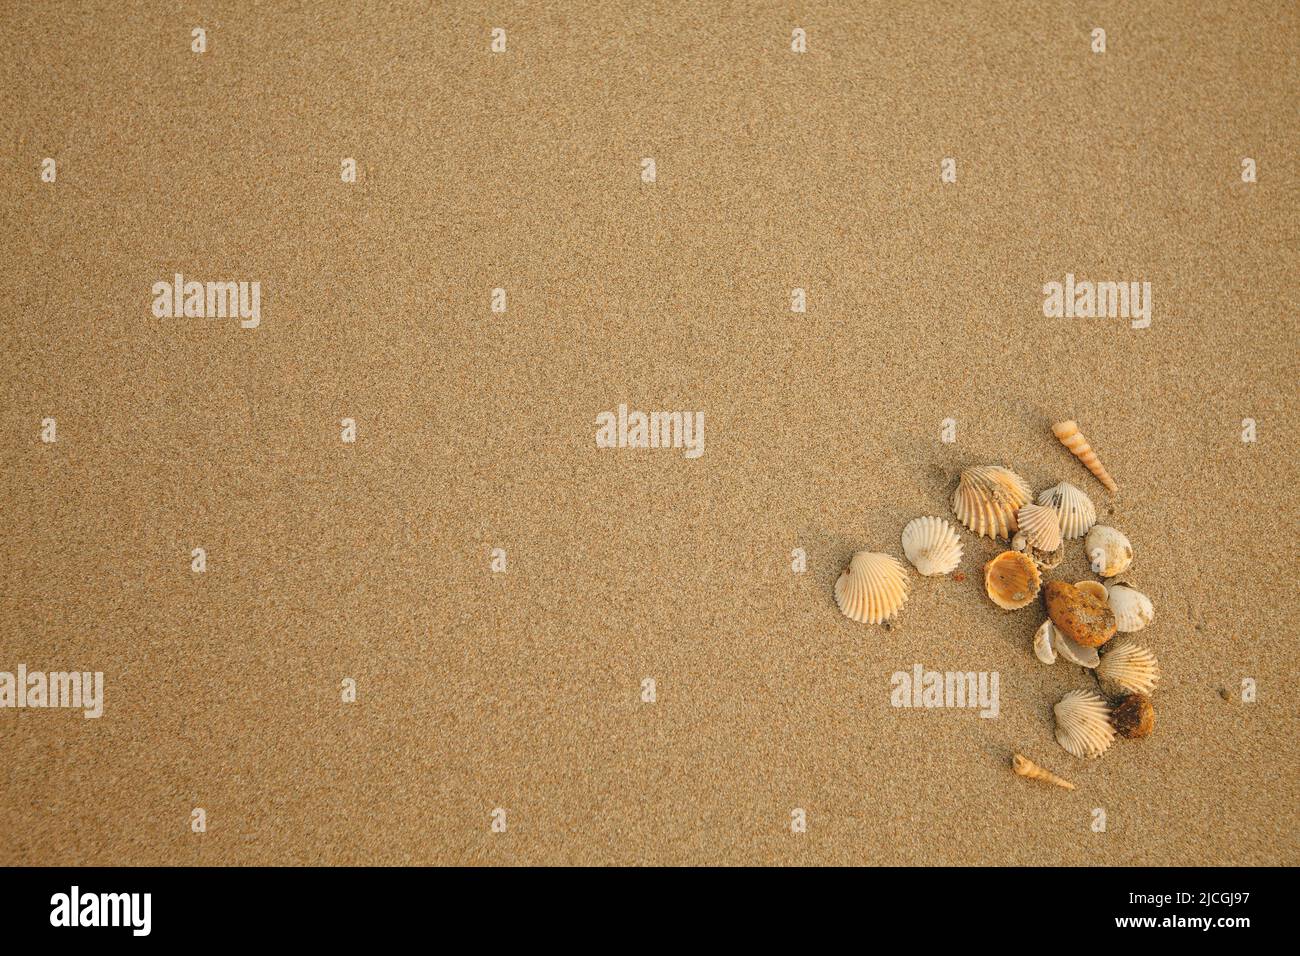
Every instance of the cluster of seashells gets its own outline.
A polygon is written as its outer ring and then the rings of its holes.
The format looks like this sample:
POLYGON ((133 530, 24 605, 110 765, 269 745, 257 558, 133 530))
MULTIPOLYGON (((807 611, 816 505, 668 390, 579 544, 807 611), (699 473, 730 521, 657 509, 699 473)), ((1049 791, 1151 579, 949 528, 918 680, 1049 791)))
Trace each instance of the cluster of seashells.
MULTIPOLYGON (((1097 524, 1097 508, 1085 492, 1065 480, 1034 497, 1028 483, 1007 466, 985 465, 963 469, 952 497, 952 510, 961 524, 979 537, 1008 540, 1010 547, 995 556, 984 568, 984 587, 991 602, 1009 612, 1027 607, 1042 594, 1048 616, 1035 635, 1032 649, 1039 660, 1050 665, 1059 657, 1093 671, 1101 690, 1073 690, 1054 706, 1056 741, 1070 754, 1084 759, 1102 755, 1118 735, 1135 739, 1151 734, 1155 721, 1150 695, 1159 676, 1158 661, 1151 650, 1127 637, 1111 642, 1117 633, 1128 635, 1142 630, 1155 619, 1151 599, 1119 578, 1131 565, 1135 554, 1129 539, 1117 528, 1097 524), (1092 571, 1108 581, 1043 582, 1043 573, 1060 565, 1066 543, 1081 538, 1092 571)), ((835 583, 834 595, 841 612, 855 621, 880 625, 894 619, 908 599, 909 580, 906 566, 886 553, 858 551, 835 583)), ((911 520, 902 531, 902 547, 908 561, 923 576, 948 575, 957 569, 963 553, 959 533, 942 517, 924 516, 911 520)), ((1053 425, 1053 434, 1112 492, 1117 486, 1073 420, 1053 425)), ((1014 767, 1018 774, 1062 785, 1066 783, 1018 754, 1014 767)))

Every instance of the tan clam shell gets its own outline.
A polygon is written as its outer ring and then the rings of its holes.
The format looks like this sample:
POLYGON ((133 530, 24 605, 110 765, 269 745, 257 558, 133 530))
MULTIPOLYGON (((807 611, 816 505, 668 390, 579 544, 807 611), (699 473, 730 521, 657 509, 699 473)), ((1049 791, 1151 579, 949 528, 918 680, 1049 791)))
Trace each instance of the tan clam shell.
POLYGON ((1055 739, 1070 754, 1079 758, 1098 758, 1109 748, 1115 737, 1115 730, 1110 719, 1110 707, 1101 695, 1091 690, 1075 690, 1068 693, 1054 706, 1055 724, 1055 739))
POLYGON ((1075 582, 1074 586, 1085 593, 1090 595, 1104 602, 1108 600, 1108 593, 1105 585, 1100 582, 1089 580, 1075 582))
POLYGON ((1116 584, 1107 587, 1107 599, 1116 620, 1117 631, 1125 633, 1133 633, 1141 630, 1154 620, 1154 607, 1149 598, 1140 591, 1122 584, 1116 584))
POLYGON ((1124 572, 1131 565, 1133 558, 1133 549, 1129 540, 1123 533, 1112 527, 1099 525, 1095 525, 1088 533, 1085 539, 1085 553, 1091 563, 1092 570, 1103 577, 1113 577, 1124 572))
POLYGON ((1052 507, 1057 512, 1061 534, 1065 540, 1070 540, 1083 536, 1095 523, 1097 519, 1096 509, 1090 498, 1082 491, 1068 482, 1062 482, 1040 493, 1038 497, 1038 504, 1052 507))
POLYGON ((891 555, 862 551, 854 555, 848 568, 843 571, 837 580, 834 589, 836 603, 844 615, 861 623, 879 624, 894 617, 907 600, 909 583, 905 566, 891 555))
POLYGON ((1007 610, 1017 610, 1033 602, 1039 591, 1041 583, 1041 575, 1035 562, 1025 553, 1007 549, 985 565, 985 586, 989 597, 998 606, 1007 610))
POLYGON ((914 519, 907 524, 902 533, 902 547, 907 558, 920 574, 928 576, 948 574, 957 568, 962 556, 962 545, 957 533, 945 519, 933 516, 922 516, 914 519))
POLYGON ((1043 552, 1055 552, 1060 548, 1062 541, 1059 520, 1056 510, 1048 505, 1026 504, 1019 511, 1017 515, 1019 527, 1025 538, 1028 545, 1043 552))
POLYGON ((995 465, 970 467, 962 471, 952 501, 953 510, 961 523, 979 537, 1009 538, 1018 530, 1017 512, 1031 498, 1031 490, 1023 478, 1007 468, 995 465))
POLYGON ((1070 450, 1111 493, 1117 491, 1117 486, 1079 428, 1075 421, 1069 420, 1053 424, 1053 432, 1056 438, 1070 450))
POLYGON ((1148 648, 1129 639, 1116 642, 1101 658, 1096 673, 1104 688, 1109 692, 1116 688, 1133 693, 1151 694, 1160 676, 1158 661, 1155 654, 1148 648))

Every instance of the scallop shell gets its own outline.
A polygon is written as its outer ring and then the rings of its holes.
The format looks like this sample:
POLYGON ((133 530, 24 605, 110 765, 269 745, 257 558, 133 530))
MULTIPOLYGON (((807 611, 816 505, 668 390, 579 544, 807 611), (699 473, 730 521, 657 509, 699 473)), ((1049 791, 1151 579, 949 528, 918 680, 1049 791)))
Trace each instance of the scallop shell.
POLYGON ((1114 527, 1096 525, 1089 531, 1085 540, 1085 552, 1091 563, 1092 570, 1103 577, 1114 577, 1127 569, 1133 561, 1133 550, 1128 538, 1114 527))
POLYGON ((1049 665, 1055 663, 1057 655, 1054 644, 1055 636, 1059 633, 1048 618, 1035 633, 1033 645, 1035 655, 1043 663, 1049 665))
POLYGON ((1114 614, 1119 632, 1130 633, 1139 631, 1152 622, 1154 615, 1153 604, 1145 594, 1125 585, 1117 584, 1107 587, 1107 599, 1114 614))
POLYGON ((1053 425, 1053 432, 1056 438, 1070 450, 1111 493, 1117 491, 1117 486, 1091 447, 1087 439, 1080 431, 1076 422, 1071 419, 1053 425))
POLYGON ((1126 697, 1112 712, 1112 722, 1120 736, 1130 739, 1140 739, 1148 736, 1153 732, 1155 719, 1152 701, 1146 694, 1135 693, 1126 697))
POLYGON ((995 604, 1004 609, 1013 610, 1025 607, 1036 598, 1041 584, 1041 576, 1036 564, 1029 556, 1021 552, 1009 550, 998 555, 985 566, 985 584, 988 595, 995 604))
POLYGON ((1069 753, 1078 758, 1094 758, 1103 754, 1114 740, 1115 730, 1110 720, 1110 709, 1106 701, 1100 694, 1090 690, 1075 690, 1066 694, 1054 707, 1056 741, 1069 753))
POLYGON ((1100 582, 1089 580, 1075 582, 1074 586, 1081 591, 1094 597, 1104 602, 1108 600, 1108 593, 1105 585, 1100 582))
POLYGON ((1019 527, 1026 537, 1027 544, 1033 548, 1046 552, 1054 552, 1061 546, 1062 540, 1058 515, 1050 505, 1026 504, 1019 511, 1017 515, 1019 527))
POLYGON ((861 623, 879 624, 894 617, 907 600, 909 584, 906 569, 901 562, 889 555, 862 551, 854 555, 848 568, 844 570, 836 581, 834 592, 836 603, 845 616, 861 623))
POLYGON ((1110 691, 1116 688, 1135 693, 1151 694, 1159 678, 1159 669, 1157 657, 1150 649, 1131 640, 1126 639, 1116 643, 1102 658, 1095 672, 1106 690, 1110 691))
POLYGON ((1009 538, 1018 530, 1017 512, 1031 497, 1030 488, 1023 478, 1007 468, 995 465, 971 467, 962 471, 952 501, 953 510, 963 525, 980 537, 1009 538))
POLYGON ((933 516, 917 517, 907 524, 902 533, 902 546, 906 556, 920 574, 928 576, 948 574, 958 567, 962 554, 962 547, 959 536, 946 520, 933 516))
POLYGON ((1053 625, 1054 636, 1053 641, 1054 649, 1066 660, 1079 666, 1094 670, 1099 664, 1100 659, 1096 647, 1087 647, 1075 641, 1053 625))
POLYGON ((1095 506, 1084 492, 1068 482, 1062 482, 1057 485, 1042 492, 1038 497, 1038 504, 1052 507, 1057 513, 1062 537, 1068 541, 1083 536, 1095 524, 1097 517, 1095 506))

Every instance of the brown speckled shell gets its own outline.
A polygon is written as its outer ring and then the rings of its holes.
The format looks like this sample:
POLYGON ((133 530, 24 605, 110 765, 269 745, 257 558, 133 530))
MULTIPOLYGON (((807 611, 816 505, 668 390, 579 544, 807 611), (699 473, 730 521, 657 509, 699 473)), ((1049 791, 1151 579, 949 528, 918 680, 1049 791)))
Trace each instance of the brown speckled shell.
POLYGON ((1114 614, 1106 603, 1065 582, 1052 580, 1043 590, 1047 611, 1054 625, 1077 643, 1086 647, 1100 647, 1113 637, 1117 628, 1114 614))
POLYGON ((1154 711, 1151 699, 1144 694, 1134 693, 1126 697, 1112 712, 1112 722, 1120 735, 1129 739, 1139 739, 1150 735, 1154 728, 1154 711))

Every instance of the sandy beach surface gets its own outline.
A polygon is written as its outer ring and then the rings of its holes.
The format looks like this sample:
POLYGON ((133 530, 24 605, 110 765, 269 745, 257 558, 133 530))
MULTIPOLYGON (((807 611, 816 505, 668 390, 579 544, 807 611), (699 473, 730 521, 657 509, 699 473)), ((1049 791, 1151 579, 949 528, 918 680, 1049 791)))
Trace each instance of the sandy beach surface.
MULTIPOLYGON (((6 345, 0 392, 5 504, 0 515, 0 670, 103 672, 103 712, 0 707, 0 864, 1300 864, 1300 668, 1296 661, 1298 139, 1295 113, 1300 17, 1294 4, 634 4, 404 4, 351 12, 327 4, 13 5, 0 20, 0 102, 4 116, 0 305, 6 345), (919 514, 946 516, 961 468, 1008 464, 1038 490, 1073 481, 1134 544, 1129 580, 1153 599, 1156 621, 1138 636, 1160 656, 1156 733, 1083 762, 1054 743, 1051 705, 1092 676, 1030 652, 1042 605, 1004 613, 983 595, 982 566, 1006 545, 964 533, 963 579, 911 577, 910 600, 891 627, 856 624, 838 613, 831 587, 855 550, 902 555, 901 528, 919 514), (704 451, 596 447, 596 415, 619 407, 705 413, 704 451), (154 316, 152 288, 174 277, 261 283, 260 321, 154 316), (999 710, 891 707, 891 674, 923 669, 999 674, 999 710), (1151 320, 1043 316, 1044 283, 1081 279, 1150 283, 1151 320), (1110 495, 1050 434, 1058 419, 1076 418, 1120 486, 1110 495), (1018 751, 1078 784, 1070 793, 1011 775, 1018 751)), ((1049 579, 1091 578, 1079 540, 1049 579)))

